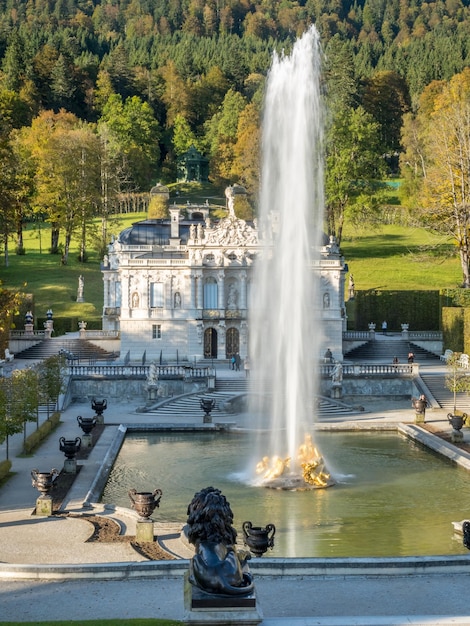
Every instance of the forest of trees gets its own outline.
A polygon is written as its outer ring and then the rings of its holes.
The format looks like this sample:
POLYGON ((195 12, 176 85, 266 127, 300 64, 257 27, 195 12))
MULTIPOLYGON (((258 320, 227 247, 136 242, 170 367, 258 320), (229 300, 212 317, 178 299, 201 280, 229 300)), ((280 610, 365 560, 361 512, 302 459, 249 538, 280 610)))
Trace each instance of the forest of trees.
MULTIPOLYGON (((103 250, 107 240, 107 221, 120 194, 146 192, 158 181, 175 182, 177 158, 193 144, 210 159, 210 178, 217 184, 241 183, 256 199, 259 177, 260 124, 264 84, 274 51, 289 52, 295 39, 314 22, 320 32, 324 53, 324 89, 327 112, 326 146, 326 194, 327 230, 341 238, 344 221, 372 215, 381 207, 381 190, 376 181, 391 175, 406 175, 408 196, 425 208, 434 207, 434 227, 443 224, 436 212, 436 185, 433 196, 427 182, 436 153, 423 126, 434 126, 433 110, 441 93, 466 82, 470 56, 470 2, 463 0, 169 0, 0 0, 0 227, 5 243, 14 236, 18 253, 24 253, 21 233, 24 220, 40 217, 52 225, 51 252, 59 252, 59 234, 63 236, 62 261, 66 263, 71 237, 79 239, 82 260, 86 260, 90 219, 100 215, 103 227, 94 235, 94 245, 103 250)), ((455 223, 449 229, 457 239, 460 248, 468 244, 455 223)), ((467 194, 449 201, 452 208, 466 206, 467 194)), ((457 100, 469 99, 468 90, 461 88, 457 100)))

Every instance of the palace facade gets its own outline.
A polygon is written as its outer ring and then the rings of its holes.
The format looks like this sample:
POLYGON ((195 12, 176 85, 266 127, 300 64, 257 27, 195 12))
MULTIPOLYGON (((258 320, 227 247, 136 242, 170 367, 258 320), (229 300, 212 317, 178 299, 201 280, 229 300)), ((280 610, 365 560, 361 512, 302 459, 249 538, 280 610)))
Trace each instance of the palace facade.
MULTIPOLYGON (((132 361, 188 361, 192 363, 207 359, 227 359, 237 352, 243 360, 249 353, 249 330, 248 310, 252 287, 252 268, 260 248, 256 223, 238 219, 235 215, 229 189, 228 217, 218 220, 211 219, 209 203, 201 205, 170 206, 170 219, 149 219, 138 222, 123 231, 111 243, 102 264, 104 287, 103 330, 119 330, 121 339, 121 359, 132 361)), ((323 335, 321 356, 329 347, 335 360, 342 360, 342 334, 346 327, 344 288, 347 268, 333 237, 321 247, 321 258, 313 271, 320 274, 321 296, 312 309, 312 315, 322 320, 323 335)))

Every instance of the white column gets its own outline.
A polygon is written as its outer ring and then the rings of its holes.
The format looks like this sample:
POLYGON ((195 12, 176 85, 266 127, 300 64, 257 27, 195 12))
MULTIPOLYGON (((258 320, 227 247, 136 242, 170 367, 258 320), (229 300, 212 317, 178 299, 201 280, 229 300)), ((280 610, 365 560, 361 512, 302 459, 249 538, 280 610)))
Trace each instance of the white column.
POLYGON ((218 287, 218 309, 220 310, 225 309, 225 273, 222 269, 217 275, 218 287))
POLYGON ((204 305, 203 300, 203 276, 202 271, 201 271, 196 274, 197 280, 197 308, 202 309, 204 305))
POLYGON ((240 272, 240 303, 239 307, 242 311, 243 310, 247 308, 247 280, 246 282, 247 277, 246 270, 245 272, 244 270, 240 272))
POLYGON ((190 308, 195 310, 196 306, 196 277, 193 273, 190 276, 190 308))

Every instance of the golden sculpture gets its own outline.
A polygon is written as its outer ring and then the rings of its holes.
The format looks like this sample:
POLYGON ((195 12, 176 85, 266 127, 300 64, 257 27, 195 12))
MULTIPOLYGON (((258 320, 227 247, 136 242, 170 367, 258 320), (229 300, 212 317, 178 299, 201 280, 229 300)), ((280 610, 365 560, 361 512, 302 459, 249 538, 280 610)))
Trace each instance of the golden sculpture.
MULTIPOLYGON (((299 447, 297 457, 297 462, 302 470, 302 478, 305 484, 310 485, 316 488, 322 488, 327 487, 334 483, 329 473, 326 469, 324 460, 322 456, 314 445, 310 434, 306 434, 303 442, 299 447)), ((266 455, 256 466, 256 473, 262 475, 263 482, 272 482, 285 476, 287 481, 287 488, 291 488, 293 483, 289 473, 291 462, 290 456, 284 459, 276 455, 271 458, 266 455)))

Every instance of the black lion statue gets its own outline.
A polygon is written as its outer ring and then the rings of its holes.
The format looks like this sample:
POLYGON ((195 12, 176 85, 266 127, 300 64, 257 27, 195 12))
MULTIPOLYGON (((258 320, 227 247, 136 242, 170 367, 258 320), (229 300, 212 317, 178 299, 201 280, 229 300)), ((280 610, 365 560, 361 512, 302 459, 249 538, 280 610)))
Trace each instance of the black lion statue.
POLYGON ((191 584, 208 593, 223 596, 248 595, 253 592, 254 584, 246 562, 250 557, 249 553, 243 550, 237 551, 235 546, 237 533, 232 525, 233 515, 230 505, 223 494, 217 489, 210 486, 196 493, 188 508, 187 530, 189 542, 195 546, 195 554, 190 563, 189 579, 191 584))

